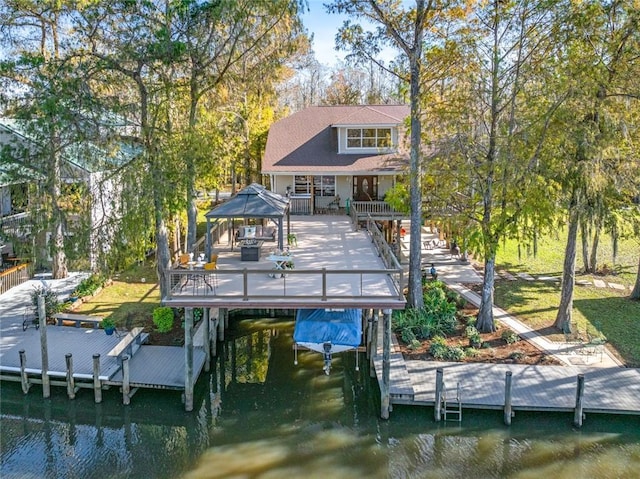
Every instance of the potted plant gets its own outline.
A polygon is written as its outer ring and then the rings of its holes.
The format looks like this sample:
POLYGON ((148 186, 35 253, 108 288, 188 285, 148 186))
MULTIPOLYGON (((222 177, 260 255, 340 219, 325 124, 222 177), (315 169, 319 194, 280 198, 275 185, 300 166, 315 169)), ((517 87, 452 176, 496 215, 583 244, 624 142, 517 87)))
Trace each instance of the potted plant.
POLYGON ((105 317, 102 321, 102 326, 104 330, 107 335, 112 335, 115 331, 115 324, 114 320, 110 317, 105 317))

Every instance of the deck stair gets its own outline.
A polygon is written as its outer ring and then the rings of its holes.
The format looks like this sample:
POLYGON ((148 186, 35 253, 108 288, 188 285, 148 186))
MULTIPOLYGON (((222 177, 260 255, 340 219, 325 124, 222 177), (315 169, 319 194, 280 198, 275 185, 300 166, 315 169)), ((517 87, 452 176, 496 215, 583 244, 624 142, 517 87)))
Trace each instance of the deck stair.
POLYGON ((462 422, 462 403, 460 383, 458 381, 456 388, 448 389, 443 386, 442 401, 443 420, 445 420, 462 422))

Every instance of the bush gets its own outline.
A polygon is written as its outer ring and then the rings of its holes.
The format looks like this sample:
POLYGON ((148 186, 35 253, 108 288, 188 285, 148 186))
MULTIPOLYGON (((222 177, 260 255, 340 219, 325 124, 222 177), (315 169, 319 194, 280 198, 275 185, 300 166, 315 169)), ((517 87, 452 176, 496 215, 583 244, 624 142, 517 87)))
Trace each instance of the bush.
POLYGON ((436 336, 432 340, 429 351, 432 356, 436 359, 446 359, 448 347, 444 338, 440 336, 436 336))
POLYGON ((71 296, 80 297, 89 296, 94 294, 97 289, 101 288, 104 284, 104 276, 97 274, 92 274, 92 275, 84 279, 80 282, 71 296))
POLYGON ((153 310, 153 321, 158 330, 158 332, 162 333, 170 331, 173 327, 174 319, 174 313, 172 308, 168 307, 158 307, 153 310))
POLYGON ((515 332, 509 329, 505 329, 502 333, 501 335, 501 339, 502 339, 508 344, 512 344, 517 342, 521 339, 520 338, 515 332))
POLYGON ((465 350, 465 356, 468 357, 472 358, 477 356, 479 352, 476 348, 470 347, 465 350))
POLYGON ((35 312, 36 319, 39 319, 38 310, 38 298, 40 295, 44 295, 45 305, 45 314, 46 318, 51 318, 53 315, 61 310, 61 306, 56 293, 47 287, 41 286, 34 286, 33 290, 30 294, 31 298, 31 302, 35 312))
POLYGON ((446 359, 450 361, 461 361, 465 358, 465 354, 464 350, 460 347, 454 346, 449 346, 451 347, 447 347, 446 355, 446 359))
POLYGON ((203 308, 194 308, 193 311, 193 319, 194 323, 198 322, 199 321, 203 318, 203 308))
POLYGON ((466 327, 465 334, 469 341, 470 346, 474 347, 478 347, 482 344, 482 339, 480 334, 475 326, 471 325, 466 327))

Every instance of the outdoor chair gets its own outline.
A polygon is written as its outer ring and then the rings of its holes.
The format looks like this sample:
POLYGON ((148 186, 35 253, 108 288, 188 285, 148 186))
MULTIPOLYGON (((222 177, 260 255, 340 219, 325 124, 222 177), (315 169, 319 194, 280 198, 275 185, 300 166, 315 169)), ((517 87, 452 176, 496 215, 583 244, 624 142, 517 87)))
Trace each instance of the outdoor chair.
POLYGON ((179 265, 181 266, 185 266, 190 260, 190 255, 188 254, 180 254, 179 259, 179 265))
MULTIPOLYGON (((217 270, 217 255, 215 255, 216 259, 210 262, 206 263, 205 264, 203 269, 207 272, 207 275, 211 278, 213 286, 213 290, 214 294, 216 294, 217 282, 217 275, 215 274, 215 270, 217 270)), ((213 254, 212 257, 214 256, 213 254)))

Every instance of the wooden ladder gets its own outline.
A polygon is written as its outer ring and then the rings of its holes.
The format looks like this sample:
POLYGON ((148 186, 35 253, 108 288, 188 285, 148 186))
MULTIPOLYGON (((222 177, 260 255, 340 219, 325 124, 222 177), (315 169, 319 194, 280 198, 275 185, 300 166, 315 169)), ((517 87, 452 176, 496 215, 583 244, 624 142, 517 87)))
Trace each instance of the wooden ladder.
POLYGON ((444 421, 455 421, 462 422, 462 404, 460 383, 458 382, 455 389, 447 390, 443 384, 442 403, 442 408, 444 421), (448 416, 452 416, 449 419, 448 416))

